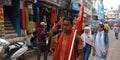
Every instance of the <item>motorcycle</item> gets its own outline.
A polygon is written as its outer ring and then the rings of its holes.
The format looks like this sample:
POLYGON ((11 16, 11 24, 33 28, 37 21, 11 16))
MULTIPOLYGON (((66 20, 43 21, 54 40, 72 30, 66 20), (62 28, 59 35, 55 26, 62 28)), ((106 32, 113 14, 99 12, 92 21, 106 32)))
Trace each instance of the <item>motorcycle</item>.
MULTIPOLYGON (((0 39, 0 47, 2 47, 1 49, 0 50, 3 49, 5 48, 3 48, 4 46, 8 46, 8 48, 6 50, 6 51, 5 55, 1 57, 1 60, 16 60, 25 53, 28 49, 27 45, 26 47, 26 42, 25 41, 23 42, 18 42, 11 45, 10 46, 10 42, 6 40, 2 39, 0 39)), ((1 52, 2 51, 0 51, 0 52, 1 52)))

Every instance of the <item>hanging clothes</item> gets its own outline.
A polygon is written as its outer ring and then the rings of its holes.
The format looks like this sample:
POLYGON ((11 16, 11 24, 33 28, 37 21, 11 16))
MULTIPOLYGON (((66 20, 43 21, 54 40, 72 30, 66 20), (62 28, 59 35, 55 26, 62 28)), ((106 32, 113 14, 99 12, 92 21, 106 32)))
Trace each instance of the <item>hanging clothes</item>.
POLYGON ((22 23, 22 13, 23 5, 23 1, 20 0, 20 24, 21 30, 23 28, 22 23))
POLYGON ((52 24, 53 23, 55 22, 57 18, 56 9, 52 9, 51 14, 50 20, 52 24))
POLYGON ((26 11, 26 27, 28 31, 29 25, 29 16, 27 8, 26 11))
POLYGON ((24 2, 22 1, 20 1, 20 15, 21 25, 21 29, 26 30, 26 8, 22 5, 24 5, 24 2))
POLYGON ((26 10, 25 6, 22 10, 22 29, 25 30, 26 30, 26 10))
POLYGON ((38 2, 34 2, 33 5, 33 20, 34 22, 38 22, 39 20, 39 3, 38 2))
POLYGON ((20 9, 20 26, 22 30, 22 9, 20 9))
POLYGON ((33 8, 31 3, 29 6, 28 4, 28 13, 31 15, 33 15, 33 8))
POLYGON ((29 33, 33 33, 35 29, 35 23, 33 21, 29 21, 28 30, 29 33))

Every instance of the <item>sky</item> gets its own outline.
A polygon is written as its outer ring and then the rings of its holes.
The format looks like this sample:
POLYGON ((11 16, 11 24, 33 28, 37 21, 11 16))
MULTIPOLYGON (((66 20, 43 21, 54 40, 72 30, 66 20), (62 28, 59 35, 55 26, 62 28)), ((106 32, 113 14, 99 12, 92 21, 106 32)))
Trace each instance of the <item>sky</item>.
POLYGON ((103 0, 104 8, 110 10, 111 8, 112 6, 113 8, 114 9, 118 9, 118 7, 120 4, 120 0, 103 0))

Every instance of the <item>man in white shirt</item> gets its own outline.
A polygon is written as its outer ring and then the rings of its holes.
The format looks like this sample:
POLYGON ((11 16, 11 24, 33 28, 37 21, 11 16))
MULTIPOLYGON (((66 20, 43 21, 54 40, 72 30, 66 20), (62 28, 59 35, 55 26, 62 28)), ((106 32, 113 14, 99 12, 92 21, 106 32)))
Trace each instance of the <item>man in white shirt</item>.
POLYGON ((95 43, 94 41, 95 47, 93 50, 93 52, 94 60, 106 60, 107 58, 107 53, 106 49, 107 49, 105 45, 104 36, 105 36, 104 33, 105 35, 104 29, 104 25, 103 24, 99 24, 98 29, 98 31, 95 37, 95 43))

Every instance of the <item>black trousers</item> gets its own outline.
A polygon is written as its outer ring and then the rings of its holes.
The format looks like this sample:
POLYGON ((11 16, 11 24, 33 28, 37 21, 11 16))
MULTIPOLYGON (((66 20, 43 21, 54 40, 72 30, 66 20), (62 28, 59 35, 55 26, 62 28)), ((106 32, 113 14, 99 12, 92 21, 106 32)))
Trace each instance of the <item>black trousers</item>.
POLYGON ((47 60, 47 46, 45 42, 37 42, 37 60, 41 60, 40 57, 41 52, 44 52, 44 60, 47 60))
POLYGON ((117 38, 118 40, 119 33, 115 33, 116 40, 117 38))

